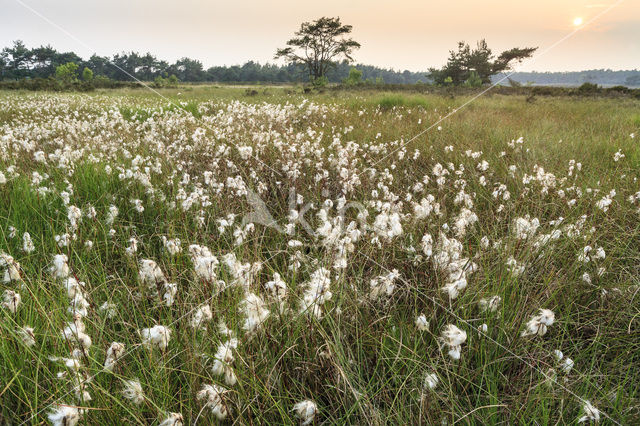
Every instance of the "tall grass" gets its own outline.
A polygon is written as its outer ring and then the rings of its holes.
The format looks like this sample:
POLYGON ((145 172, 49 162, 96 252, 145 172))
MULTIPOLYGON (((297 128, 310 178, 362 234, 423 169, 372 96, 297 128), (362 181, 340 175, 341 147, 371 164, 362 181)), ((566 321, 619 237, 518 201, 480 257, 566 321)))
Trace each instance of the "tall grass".
MULTIPOLYGON (((54 116, 72 123, 74 110, 96 129, 86 131, 79 119, 76 133, 44 132, 35 149, 0 155, 1 172, 14 165, 19 174, 0 186, 0 250, 20 261, 24 283, 0 283, 0 290, 18 289, 24 302, 15 315, 0 308, 0 421, 9 424, 41 424, 54 403, 87 407, 83 424, 156 424, 169 412, 181 412, 186 423, 215 423, 215 417, 194 397, 204 383, 224 383, 207 362, 225 338, 216 325, 222 320, 242 338, 233 364, 238 380, 225 397, 230 422, 241 424, 297 424, 292 405, 307 398, 319 405, 315 424, 573 424, 582 414, 582 398, 602 409, 604 422, 637 423, 640 418, 640 347, 638 288, 640 229, 637 208, 625 199, 638 191, 639 140, 638 101, 541 99, 532 104, 517 96, 480 98, 408 146, 403 161, 394 149, 464 101, 430 96, 325 94, 309 96, 328 110, 299 110, 281 122, 269 105, 300 104, 305 96, 276 90, 247 99, 239 90, 205 88, 174 96, 186 105, 185 112, 147 94, 126 92, 77 97, 0 94, 2 135, 29 122, 50 129, 54 116), (235 212, 239 217, 251 210, 243 196, 233 196, 229 188, 211 194, 209 206, 184 211, 172 205, 209 169, 228 177, 242 176, 252 187, 267 186, 261 197, 277 219, 286 223, 289 186, 317 206, 340 197, 340 176, 333 168, 328 178, 315 178, 319 169, 341 160, 332 137, 339 136, 364 148, 343 167, 361 167, 360 181, 347 200, 365 202, 384 185, 366 173, 366 166, 394 175, 383 184, 404 197, 438 163, 465 166, 462 178, 451 172, 446 187, 438 191, 433 175, 428 189, 442 204, 442 216, 403 221, 403 235, 376 245, 369 233, 349 256, 347 269, 332 273, 331 298, 321 319, 297 313, 309 274, 321 266, 331 267, 332 251, 300 230, 292 237, 260 225, 239 245, 230 230, 220 233, 217 220, 235 212), (291 313, 282 313, 270 302, 271 315, 256 335, 243 336, 242 287, 232 286, 218 293, 213 284, 196 278, 187 245, 204 244, 217 256, 232 252, 243 262, 264 262, 252 289, 265 297, 264 285, 277 271, 289 285, 291 313), (453 201, 461 188, 453 182, 465 178, 464 192, 474 195, 473 209, 480 219, 463 238, 464 252, 480 267, 458 299, 450 300, 440 289, 444 274, 425 258, 417 260, 408 247, 418 248, 426 231, 436 237, 446 223, 451 226, 460 206, 453 201), (82 362, 90 382, 91 401, 76 401, 71 385, 55 376, 65 368, 49 357, 67 356, 72 346, 59 332, 70 319, 67 296, 48 270, 55 253, 66 253, 73 274, 84 283, 90 306, 85 323, 93 344, 82 362), (560 216, 569 225, 584 219, 584 233, 576 239, 564 236, 543 252, 512 239, 514 218, 526 216, 539 218, 545 233, 560 216), (169 307, 145 296, 136 261, 151 258, 179 288, 176 302, 169 307), (69 231, 66 207, 58 194, 72 186, 71 205, 98 210, 96 219, 83 218, 72 245, 59 248, 53 237, 69 231), (266 165, 279 168, 284 155, 305 162, 299 180, 275 175, 253 158, 240 159, 233 146, 253 144, 266 165), (581 277, 588 267, 577 258, 586 244, 606 249, 605 274, 588 285, 581 277), (58 167, 54 157, 45 164, 33 161, 33 151, 66 146, 77 152, 109 153, 96 160, 84 153, 69 167, 58 167), (439 341, 441 329, 450 322, 467 331, 460 361, 452 362, 439 341), (167 351, 143 348, 137 330, 158 324, 167 325, 174 331, 167 351), (401 273, 392 297, 382 303, 367 299, 371 279, 394 269, 401 273), (552 308, 557 318, 544 337, 526 338, 519 334, 537 308, 552 308), (537 165, 565 180, 547 195, 522 180, 537 165), (158 164, 160 172, 151 174, 153 192, 139 180, 121 176, 139 154, 143 160, 137 171, 158 164), (140 378, 147 399, 139 407, 122 397, 122 380, 140 378), (106 351, 112 341, 125 343, 127 351, 112 374, 103 370, 106 351), (188 325, 194 310, 205 302, 211 305, 214 320, 198 332, 188 325), (212 117, 236 98, 254 105, 238 112, 233 123, 212 117), (290 239, 303 240, 302 268, 292 272, 290 239), (498 312, 480 313, 478 299, 497 295, 503 299, 498 312), (180 238, 185 251, 173 257, 164 249, 160 237, 180 238), (26 325, 35 328, 36 345, 24 347, 15 329, 26 325), (556 348, 575 361, 574 371, 564 374, 552 353, 556 348), (595 202, 615 187, 617 194, 608 213, 595 207, 595 202), (38 194, 32 182, 34 171, 49 176, 45 184, 53 193, 38 194), (304 143, 322 133, 322 154, 305 154, 304 143), (511 255, 528 266, 523 274, 515 277, 504 263, 511 255), (94 124, 115 105, 121 116, 114 126, 94 124), (213 146, 230 145, 229 162, 214 163, 213 146), (491 195, 498 183, 505 183, 513 198, 504 201, 491 195), (37 250, 24 254, 21 237, 25 230, 30 233, 37 250), (425 373, 436 372, 440 382, 433 391, 424 387, 425 373), (429 331, 419 332, 413 321, 423 312, 429 321, 429 331), (116 305, 116 317, 108 319, 98 308, 105 302, 116 305), (113 225, 106 224, 105 215, 112 204, 121 212, 113 225), (136 256, 125 252, 133 236, 140 242, 136 256), (582 171, 567 175, 570 160, 582 162, 582 171), (552 367, 557 371, 558 382, 550 385, 544 374, 552 367), (481 249, 481 237, 502 243, 491 249, 481 249), (367 149, 383 142, 388 150, 375 156, 367 149), (523 149, 510 149, 506 143, 523 136, 523 149), (577 188, 585 195, 579 198, 567 189, 564 199, 556 189, 577 188), (477 168, 483 158, 491 164, 486 174, 477 168), (206 129, 206 139, 194 140, 197 128, 206 129), (144 212, 136 211, 132 199, 142 199, 144 212), (620 148, 626 157, 616 163, 611 158, 620 148), (483 151, 479 160, 467 156, 464 151, 483 151), (9 238, 10 225, 18 230, 17 237, 9 238), (264 146, 257 147, 257 135, 264 135, 264 146), (93 250, 83 248, 86 240, 94 241, 93 250), (479 176, 485 175, 490 184, 483 187, 479 176), (476 331, 484 322, 488 332, 476 331)), ((221 266, 216 277, 228 283, 234 278, 221 266)), ((315 228, 317 208, 306 215, 315 228)), ((403 212, 411 214, 411 204, 406 200, 403 212)))

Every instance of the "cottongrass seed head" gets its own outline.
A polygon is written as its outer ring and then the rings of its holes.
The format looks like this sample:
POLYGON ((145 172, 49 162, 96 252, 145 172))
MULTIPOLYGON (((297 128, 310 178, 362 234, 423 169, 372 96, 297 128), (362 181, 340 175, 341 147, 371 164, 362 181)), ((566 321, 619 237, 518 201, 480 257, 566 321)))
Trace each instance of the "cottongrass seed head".
POLYGON ((305 400, 294 404, 293 410, 296 416, 300 421, 302 426, 310 425, 313 422, 318 410, 316 403, 310 400, 305 400))

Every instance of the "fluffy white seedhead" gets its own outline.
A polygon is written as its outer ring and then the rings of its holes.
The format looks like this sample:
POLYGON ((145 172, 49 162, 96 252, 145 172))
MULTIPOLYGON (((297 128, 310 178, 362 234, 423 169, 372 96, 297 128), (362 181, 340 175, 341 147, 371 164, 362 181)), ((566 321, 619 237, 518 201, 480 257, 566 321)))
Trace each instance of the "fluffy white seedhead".
POLYGON ((68 309, 67 309, 70 314, 75 316, 78 315, 84 317, 88 316, 88 309, 90 306, 89 302, 84 297, 83 293, 77 292, 71 300, 68 309))
POLYGON ((117 314, 117 306, 113 303, 108 302, 104 302, 99 308, 98 310, 103 313, 106 317, 110 319, 115 317, 117 314))
POLYGON ((434 250, 432 259, 435 267, 444 274, 446 280, 442 290, 446 292, 451 300, 457 298, 461 291, 468 286, 467 279, 469 275, 476 271, 477 265, 467 258, 462 256, 463 252, 463 247, 462 243, 454 238, 448 238, 442 231, 439 235, 438 242, 434 250))
POLYGON ((433 239, 431 235, 429 234, 425 234, 422 239, 421 241, 421 245, 423 252, 427 258, 431 257, 433 253, 433 239))
POLYGON ((55 278, 66 278, 69 274, 69 267, 67 263, 68 257, 63 254, 58 255, 54 255, 53 260, 52 266, 51 266, 50 270, 52 274, 55 278))
POLYGON ((588 401, 584 401, 583 408, 584 416, 580 417, 578 421, 579 423, 586 422, 590 422, 592 421, 596 423, 600 422, 600 411, 595 407, 588 401))
POLYGON ((424 388, 431 390, 435 389, 439 381, 438 376, 434 373, 428 373, 425 375, 424 384, 424 388))
POLYGON ((3 300, 1 306, 9 311, 14 314, 15 314, 21 302, 21 298, 20 294, 12 290, 7 289, 3 293, 3 300))
POLYGON ((54 407, 48 415, 48 417, 53 426, 73 426, 77 425, 82 415, 81 411, 74 407, 66 405, 59 405, 54 407))
POLYGON ((228 253, 222 258, 227 270, 231 275, 234 278, 231 285, 237 285, 241 286, 247 290, 251 287, 258 273, 262 268, 262 263, 258 262, 250 263, 249 262, 243 263, 237 259, 235 253, 228 253))
POLYGON ((158 425, 161 426, 183 426, 184 422, 182 414, 173 412, 169 412, 166 418, 158 425))
POLYGON ((164 326, 160 325, 156 325, 155 327, 142 329, 139 332, 142 340, 142 344, 148 348, 153 348, 154 346, 162 350, 166 349, 170 340, 171 336, 171 330, 164 326))
POLYGON ((561 368, 564 373, 569 374, 572 369, 574 365, 574 361, 571 358, 567 357, 566 357, 562 363, 560 368, 561 368))
POLYGON ((247 293, 241 303, 241 307, 242 311, 245 316, 245 320, 242 328, 248 333, 252 333, 256 331, 266 319, 269 316, 270 312, 266 307, 265 303, 259 296, 254 293, 247 293))
POLYGON ((314 418, 318 411, 316 403, 310 400, 304 400, 294 405, 293 410, 297 418, 301 421, 301 425, 304 426, 311 424, 313 422, 314 418))
POLYGON ((145 396, 140 382, 138 379, 124 381, 124 386, 122 392, 123 396, 130 401, 136 405, 140 405, 145 400, 145 396))
POLYGON ((273 276, 273 280, 269 281, 265 285, 265 289, 269 292, 270 296, 279 301, 283 301, 287 295, 287 285, 285 281, 281 278, 280 273, 274 272, 273 276))
POLYGON ((233 386, 237 381, 237 379, 232 364, 234 360, 234 352, 238 345, 238 338, 232 338, 225 342, 220 344, 214 357, 214 363, 211 370, 214 375, 224 375, 226 385, 233 386))
POLYGON ((204 323, 211 321, 213 317, 211 309, 209 305, 201 305, 196 311, 192 317, 190 323, 191 327, 195 329, 206 330, 204 323))
POLYGON ((81 220, 82 216, 82 211, 76 206, 72 205, 68 207, 68 209, 67 216, 69 221, 70 229, 75 231, 77 229, 78 225, 81 220))
POLYGON ((420 203, 413 203, 414 218, 418 220, 426 218, 430 216, 432 212, 436 214, 440 214, 440 204, 435 201, 435 197, 429 193, 426 198, 421 199, 420 203))
POLYGON ((25 326, 17 329, 17 333, 20 339, 25 346, 30 347, 35 345, 36 341, 34 330, 32 327, 25 326))
POLYGON ((170 255, 174 256, 182 252, 182 248, 180 239, 167 239, 167 237, 163 236, 162 235, 162 239, 163 245, 165 249, 170 255))
POLYGON ((322 316, 322 305, 332 298, 332 293, 330 290, 330 273, 326 268, 321 268, 313 272, 304 293, 300 311, 308 314, 312 314, 319 318, 322 316))
POLYGON ((461 353, 461 345, 466 341, 467 337, 466 332, 460 329, 456 326, 452 324, 447 324, 442 331, 441 338, 442 343, 447 346, 449 349, 448 355, 453 359, 456 360, 460 359, 461 353))
POLYGON ((27 253, 32 253, 35 249, 35 245, 34 245, 30 235, 27 231, 23 235, 23 250, 27 253))
POLYGON ((217 270, 219 263, 217 257, 213 256, 207 247, 195 245, 189 246, 189 250, 194 267, 195 272, 197 277, 207 282, 213 283, 217 283, 217 270))
POLYGON ((67 292, 68 298, 73 300, 78 294, 82 294, 83 288, 86 284, 84 282, 80 282, 72 276, 69 276, 63 279, 62 283, 67 292))
POLYGON ((228 390, 216 384, 211 385, 207 384, 203 384, 202 388, 196 395, 196 400, 204 402, 206 407, 210 408, 213 415, 219 420, 223 420, 228 416, 228 411, 224 402, 223 396, 228 390))
POLYGON ((493 312, 497 311, 498 308, 501 301, 502 300, 500 296, 493 296, 493 297, 486 299, 482 299, 478 302, 481 312, 493 312))
POLYGON ((386 240, 390 240, 402 234, 403 230, 401 224, 399 212, 383 211, 376 217, 373 225, 373 229, 378 235, 380 237, 386 240))
POLYGON ((0 267, 5 268, 3 279, 3 283, 9 283, 13 281, 21 281, 20 268, 20 264, 15 261, 13 257, 5 253, 0 253, 0 267))
POLYGON ((159 267, 156 262, 150 259, 141 259, 139 262, 139 276, 141 281, 151 289, 156 287, 158 283, 165 283, 166 279, 163 273, 159 267))
POLYGON ((62 334, 67 341, 73 345, 78 345, 86 350, 90 348, 92 344, 92 340, 88 334, 84 333, 84 324, 80 329, 72 323, 68 323, 68 325, 63 329, 62 334))
POLYGON ((135 255, 137 253, 138 249, 138 240, 133 237, 129 239, 129 246, 125 249, 125 253, 129 256, 131 257, 135 255))
POLYGON ((516 238, 520 240, 524 240, 529 238, 533 236, 537 231, 540 225, 539 219, 535 218, 531 219, 529 215, 514 219, 513 232, 516 238))
POLYGON ((104 365, 104 369, 107 371, 112 372, 119 359, 124 355, 125 349, 125 344, 118 342, 113 342, 110 346, 107 351, 106 357, 104 365))
POLYGON ((178 291, 177 284, 173 283, 165 283, 163 286, 164 292, 163 296, 163 300, 166 306, 172 306, 175 301, 175 297, 178 291))
POLYGON ((527 324, 526 329, 522 332, 522 336, 537 335, 542 336, 546 334, 548 327, 554 323, 555 317, 554 312, 548 309, 540 309, 539 313, 533 316, 527 324))
POLYGON ((415 322, 416 328, 420 331, 427 331, 429 328, 429 323, 426 318, 425 314, 421 314, 416 318, 415 322))
POLYGON ((395 288, 395 281, 399 278, 399 273, 397 269, 394 270, 385 275, 383 275, 373 278, 370 282, 370 291, 369 296, 372 300, 376 300, 382 298, 386 298, 391 296, 395 288))
POLYGON ((119 213, 119 209, 114 205, 111 205, 107 214, 106 221, 107 225, 112 225, 114 222, 119 213))

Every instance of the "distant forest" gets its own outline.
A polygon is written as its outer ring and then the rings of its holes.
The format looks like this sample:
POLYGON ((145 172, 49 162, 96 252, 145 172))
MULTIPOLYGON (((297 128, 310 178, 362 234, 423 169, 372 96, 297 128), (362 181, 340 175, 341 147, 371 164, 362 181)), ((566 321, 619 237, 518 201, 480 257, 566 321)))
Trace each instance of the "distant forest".
MULTIPOLYGON (((15 41, 12 46, 3 48, 0 52, 0 80, 15 80, 53 77, 58 66, 72 62, 78 65, 81 72, 85 67, 91 70, 96 77, 104 77, 118 81, 132 81, 136 79, 144 81, 152 81, 159 77, 166 78, 174 74, 180 81, 188 82, 267 83, 303 83, 308 81, 308 73, 296 65, 261 64, 250 60, 243 65, 223 66, 215 66, 205 69, 202 62, 185 57, 173 63, 158 59, 150 53, 142 54, 134 52, 115 54, 112 58, 95 55, 86 60, 72 52, 59 52, 49 45, 30 49, 20 41, 15 41)), ((569 86, 582 84, 586 82, 607 86, 622 85, 640 87, 640 70, 616 71, 600 69, 576 72, 516 72, 501 84, 565 85, 569 86)), ((348 77, 350 69, 354 67, 362 72, 362 77, 365 81, 398 84, 430 83, 427 71, 421 72, 402 71, 361 64, 349 64, 343 61, 327 73, 328 81, 338 84, 348 77)), ((500 80, 504 75, 493 76, 493 82, 500 80)))
MULTIPOLYGON (((606 86, 611 86, 622 85, 630 87, 640 87, 640 71, 636 70, 632 70, 616 71, 608 69, 598 69, 596 70, 590 70, 571 72, 516 72, 509 76, 510 79, 522 84, 570 86, 576 86, 585 83, 591 83, 606 86)), ((507 76, 505 74, 493 76, 492 81, 496 82, 507 76)), ((508 84, 508 79, 505 79, 502 84, 508 84)))

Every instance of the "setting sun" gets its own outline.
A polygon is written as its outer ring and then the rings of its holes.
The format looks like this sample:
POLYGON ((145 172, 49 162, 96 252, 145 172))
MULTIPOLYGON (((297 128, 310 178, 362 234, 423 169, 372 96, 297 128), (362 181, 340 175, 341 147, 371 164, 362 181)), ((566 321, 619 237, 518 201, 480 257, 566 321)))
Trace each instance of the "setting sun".
POLYGON ((573 25, 577 27, 578 26, 582 25, 583 21, 583 18, 581 17, 575 17, 573 21, 573 25))

